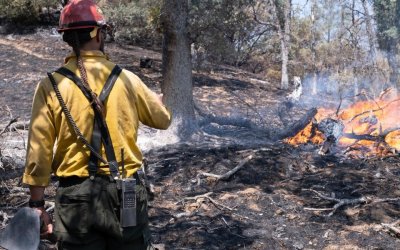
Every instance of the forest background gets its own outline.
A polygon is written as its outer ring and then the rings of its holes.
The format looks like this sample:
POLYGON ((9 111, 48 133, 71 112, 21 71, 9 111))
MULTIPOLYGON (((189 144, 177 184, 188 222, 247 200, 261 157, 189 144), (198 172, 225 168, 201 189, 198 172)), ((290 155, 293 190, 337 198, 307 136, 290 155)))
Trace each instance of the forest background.
MULTIPOLYGON (((400 16, 400 1, 392 0, 312 0, 308 1, 304 0, 190 0, 188 6, 188 32, 195 69, 211 69, 210 63, 217 64, 223 63, 263 75, 267 79, 281 81, 282 88, 287 89, 294 76, 299 76, 314 94, 319 90, 342 92, 349 89, 356 94, 367 86, 378 93, 387 86, 399 86, 398 57, 398 48, 400 16)), ((161 49, 162 43, 163 26, 161 16, 163 0, 107 1, 98 1, 109 21, 113 24, 115 40, 120 43, 126 43, 161 49)), ((0 16, 3 22, 8 19, 16 23, 33 25, 38 23, 57 22, 57 17, 52 14, 61 9, 60 1, 52 0, 23 0, 7 1, 1 0, 0 5, 0 16)))
MULTIPOLYGON (((309 144, 293 147, 281 141, 305 126, 295 126, 299 120, 305 125, 323 108, 330 104, 332 117, 337 118, 340 110, 360 100, 373 102, 388 93, 387 88, 397 91, 400 86, 398 69, 399 55, 400 0, 185 0, 99 0, 99 4, 113 28, 106 48, 115 62, 138 75, 153 90, 165 93, 167 105, 173 110, 172 140, 169 135, 162 140, 160 135, 141 127, 139 142, 147 160, 150 181, 154 186, 150 212, 152 234, 156 243, 163 243, 171 249, 399 249, 400 177, 399 147, 384 147, 383 153, 368 157, 363 147, 333 148, 332 152, 320 155, 317 146, 309 144), (150 59, 150 68, 140 68, 139 59, 150 59), (208 173, 231 174, 226 178, 207 177, 208 173), (162 141, 162 146, 146 145, 143 138, 150 143, 162 141), (360 155, 352 156, 353 149, 360 149, 360 155)), ((65 1, 47 0, 0 0, 0 121, 3 125, 0 134, 0 232, 20 206, 26 206, 28 194, 21 186, 30 105, 36 83, 44 77, 44 71, 53 69, 62 63, 62 58, 69 50, 56 30, 59 14, 65 1)), ((394 111, 388 115, 394 119, 395 141, 399 141, 398 108, 389 109, 390 104, 397 108, 398 98, 386 105, 377 103, 353 114, 357 125, 369 124, 372 129, 366 134, 349 129, 347 135, 364 137, 379 149, 388 133, 378 115, 384 109, 394 111)), ((54 199, 54 188, 47 193, 48 206, 54 199)))

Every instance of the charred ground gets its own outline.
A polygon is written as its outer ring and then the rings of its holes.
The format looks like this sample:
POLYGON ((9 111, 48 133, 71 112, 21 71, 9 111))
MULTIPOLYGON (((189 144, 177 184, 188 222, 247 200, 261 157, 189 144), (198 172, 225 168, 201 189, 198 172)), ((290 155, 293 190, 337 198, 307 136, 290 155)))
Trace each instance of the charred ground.
MULTIPOLYGON (((306 145, 295 148, 281 142, 271 142, 267 134, 282 127, 284 123, 300 117, 304 110, 291 109, 292 115, 281 120, 276 113, 284 99, 284 92, 277 88, 277 83, 266 82, 262 77, 227 67, 218 67, 208 72, 200 71, 194 74, 194 95, 198 107, 205 112, 220 116, 240 119, 244 117, 263 128, 270 126, 268 130, 243 128, 203 123, 204 133, 186 144, 169 145, 146 150, 148 174, 154 193, 150 206, 151 226, 154 242, 165 244, 165 249, 398 249, 400 241, 397 235, 389 231, 383 224, 390 224, 399 219, 400 211, 400 157, 368 159, 347 159, 339 155, 321 156, 317 154, 318 146, 306 145), (229 171, 250 155, 252 156, 239 171, 226 181, 217 181, 212 178, 197 178, 200 172, 223 174, 229 171), (325 197, 353 201, 360 198, 365 198, 364 202, 341 206, 329 216, 336 202, 325 197)), ((28 198, 27 190, 20 182, 23 169, 24 143, 27 131, 22 128, 29 119, 32 96, 37 82, 49 71, 61 66, 68 49, 59 38, 48 29, 40 29, 34 33, 26 35, 0 35, 0 125, 0 148, 1 152, 0 185, 0 228, 4 227, 18 207, 25 206, 28 198), (12 131, 3 130, 11 120, 18 116, 20 121, 11 125, 12 131)), ((108 44, 108 50, 112 60, 137 74, 153 89, 159 90, 161 57, 160 53, 136 47, 108 44), (153 67, 149 69, 140 69, 139 57, 147 57, 154 60, 153 67)), ((54 198, 54 187, 57 182, 54 178, 53 185, 46 193, 49 202, 54 198)))

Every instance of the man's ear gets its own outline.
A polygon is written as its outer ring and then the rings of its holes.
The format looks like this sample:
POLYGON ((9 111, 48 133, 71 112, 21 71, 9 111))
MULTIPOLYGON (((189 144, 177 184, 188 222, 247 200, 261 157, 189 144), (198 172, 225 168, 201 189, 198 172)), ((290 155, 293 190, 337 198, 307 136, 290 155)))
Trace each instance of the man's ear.
POLYGON ((63 7, 68 4, 69 0, 61 0, 61 3, 63 7))
POLYGON ((99 29, 101 28, 97 29, 96 40, 98 42, 102 41, 100 39, 101 34, 102 35, 101 33, 101 29, 99 29))

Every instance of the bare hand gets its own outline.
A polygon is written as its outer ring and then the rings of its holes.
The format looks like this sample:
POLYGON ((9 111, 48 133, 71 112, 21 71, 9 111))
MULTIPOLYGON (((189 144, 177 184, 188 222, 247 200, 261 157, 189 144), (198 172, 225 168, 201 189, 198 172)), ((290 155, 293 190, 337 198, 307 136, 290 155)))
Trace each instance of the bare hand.
POLYGON ((43 239, 47 239, 53 232, 53 227, 52 220, 50 216, 46 211, 44 208, 36 208, 36 209, 40 215, 40 222, 41 226, 40 231, 40 237, 43 239))
POLYGON ((163 105, 163 94, 157 94, 158 99, 163 105))

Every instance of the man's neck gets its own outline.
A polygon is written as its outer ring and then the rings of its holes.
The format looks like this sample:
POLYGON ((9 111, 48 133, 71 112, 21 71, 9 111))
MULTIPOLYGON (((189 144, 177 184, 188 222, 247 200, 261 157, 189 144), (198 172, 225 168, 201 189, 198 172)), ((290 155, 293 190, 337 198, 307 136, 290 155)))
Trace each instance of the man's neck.
POLYGON ((87 51, 100 50, 101 44, 101 43, 97 41, 96 37, 92 39, 88 42, 83 45, 80 50, 87 51))

